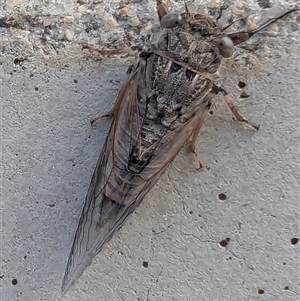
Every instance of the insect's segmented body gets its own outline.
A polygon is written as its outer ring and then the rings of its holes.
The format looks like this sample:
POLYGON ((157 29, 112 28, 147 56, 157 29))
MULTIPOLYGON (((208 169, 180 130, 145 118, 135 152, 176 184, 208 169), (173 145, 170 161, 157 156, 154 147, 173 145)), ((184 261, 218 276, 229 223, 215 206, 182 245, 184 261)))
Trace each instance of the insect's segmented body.
MULTIPOLYGON (((80 276, 85 268, 101 250, 103 246, 122 225, 127 217, 140 203, 172 161, 188 139, 192 137, 193 148, 197 136, 213 98, 217 93, 225 91, 214 84, 213 75, 219 70, 222 57, 230 57, 234 51, 234 46, 246 40, 255 32, 245 31, 228 35, 209 18, 201 14, 192 14, 187 11, 179 15, 168 14, 165 5, 158 0, 158 13, 161 25, 168 29, 159 35, 157 40, 137 56, 128 79, 120 90, 115 106, 107 116, 113 117, 110 129, 92 178, 69 258, 62 287, 63 292, 80 276)), ((231 101, 227 99, 227 103, 237 119, 255 127, 256 126, 239 115, 231 101)))

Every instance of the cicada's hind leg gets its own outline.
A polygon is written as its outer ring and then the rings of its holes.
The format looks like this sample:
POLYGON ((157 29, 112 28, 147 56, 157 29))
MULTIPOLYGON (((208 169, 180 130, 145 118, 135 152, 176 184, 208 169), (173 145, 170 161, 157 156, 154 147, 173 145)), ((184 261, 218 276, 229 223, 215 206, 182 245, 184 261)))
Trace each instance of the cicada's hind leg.
POLYGON ((224 89, 220 88, 219 87, 219 91, 223 93, 225 100, 230 109, 234 116, 237 121, 242 122, 256 129, 258 131, 260 126, 245 118, 239 113, 233 102, 233 100, 230 96, 224 89))

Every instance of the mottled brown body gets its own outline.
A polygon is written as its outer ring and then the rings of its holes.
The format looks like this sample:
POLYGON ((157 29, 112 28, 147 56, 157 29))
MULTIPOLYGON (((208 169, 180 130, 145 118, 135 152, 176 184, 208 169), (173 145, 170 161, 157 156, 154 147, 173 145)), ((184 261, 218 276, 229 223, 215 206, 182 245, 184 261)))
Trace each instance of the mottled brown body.
MULTIPOLYGON (((230 57, 234 51, 234 46, 248 39, 255 31, 245 31, 228 35, 209 18, 201 14, 194 14, 187 11, 179 15, 168 13, 166 7, 161 1, 157 1, 157 9, 161 26, 169 29, 158 36, 157 41, 144 49, 137 56, 128 78, 121 89, 114 107, 106 116, 113 118, 109 132, 92 178, 68 262, 62 288, 64 292, 81 275, 85 268, 101 250, 103 246, 122 225, 127 217, 141 202, 187 141, 192 137, 191 150, 195 153, 195 142, 213 98, 217 93, 222 92, 228 105, 237 119, 258 129, 256 125, 242 117, 237 111, 225 90, 214 83, 213 76, 220 68, 222 57, 230 57)), ((126 51, 99 51, 103 55, 119 54, 126 51)))

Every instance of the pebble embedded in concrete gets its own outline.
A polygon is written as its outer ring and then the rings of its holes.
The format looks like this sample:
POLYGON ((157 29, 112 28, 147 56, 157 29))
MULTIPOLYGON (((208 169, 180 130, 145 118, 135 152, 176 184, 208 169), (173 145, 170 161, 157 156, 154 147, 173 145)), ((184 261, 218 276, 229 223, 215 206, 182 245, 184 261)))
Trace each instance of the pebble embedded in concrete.
POLYGON ((65 37, 68 41, 72 41, 74 37, 74 32, 72 30, 66 29, 65 32, 65 37))

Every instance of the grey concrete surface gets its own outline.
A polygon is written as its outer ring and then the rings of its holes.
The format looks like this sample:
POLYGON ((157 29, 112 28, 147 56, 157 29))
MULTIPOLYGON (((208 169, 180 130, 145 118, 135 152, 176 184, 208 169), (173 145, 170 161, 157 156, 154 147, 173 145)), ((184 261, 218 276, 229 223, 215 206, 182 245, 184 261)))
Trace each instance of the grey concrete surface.
MULTIPOLYGON (((70 300, 102 301, 119 300, 146 301, 197 300, 230 301, 259 300, 297 301, 299 297, 299 180, 299 37, 297 30, 297 14, 285 19, 253 40, 246 49, 239 49, 234 58, 229 59, 221 72, 221 82, 234 97, 242 114, 262 125, 257 133, 233 120, 222 100, 217 101, 200 134, 197 147, 205 166, 200 172, 196 170, 192 155, 185 148, 137 210, 97 257, 67 294, 61 299, 60 286, 90 179, 107 132, 110 121, 103 122, 91 129, 89 120, 96 115, 106 112, 112 105, 123 80, 131 58, 98 59, 81 49, 80 44, 90 33, 81 34, 86 27, 76 19, 81 6, 95 5, 100 9, 101 1, 51 1, 41 3, 34 1, 8 0, 1 5, 0 17, 10 15, 19 16, 35 9, 43 16, 62 18, 69 14, 76 17, 70 28, 75 35, 73 40, 49 38, 45 44, 41 43, 38 28, 0 28, 1 37, 0 79, 1 95, 1 188, 2 208, 1 269, 0 276, 2 301, 43 301, 70 300), (243 90, 237 86, 240 81, 247 83, 243 90), (221 192, 226 196, 225 200, 218 199, 221 192), (256 52, 248 50, 256 44, 256 52), (242 92, 250 97, 240 98, 242 92)), ((152 16, 153 22, 157 23, 153 3, 146 1, 127 2, 140 18, 143 25, 149 25, 143 16, 152 16)), ((127 29, 121 22, 116 29, 99 28, 104 46, 117 32, 121 37, 127 29)), ((229 2, 228 11, 235 13, 240 2, 248 9, 251 5, 245 1, 229 2)), ((111 11, 116 10, 120 2, 112 1, 105 11, 112 20, 111 11)), ((279 2, 283 7, 290 8, 293 1, 270 1, 273 10, 279 2)), ((266 12, 254 2, 252 9, 258 16, 266 12)), ((175 8, 182 7, 182 2, 173 1, 175 8)), ((244 16, 250 12, 241 6, 240 10, 244 16)), ((80 18, 92 13, 84 11, 80 18)), ((216 1, 220 6, 224 1, 216 1)))

